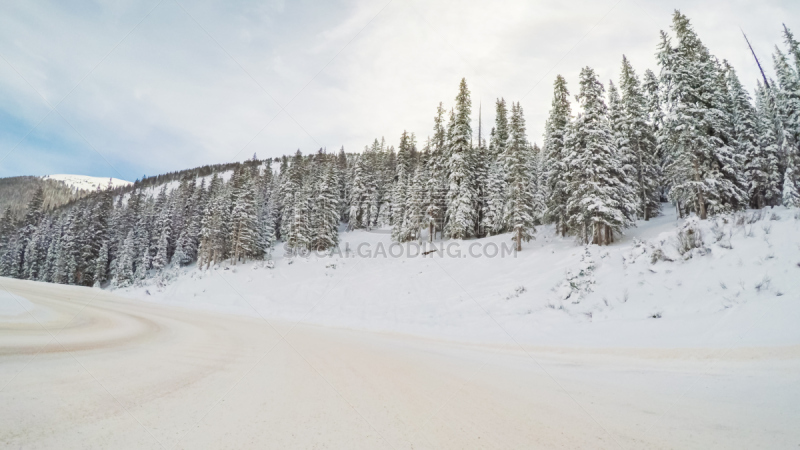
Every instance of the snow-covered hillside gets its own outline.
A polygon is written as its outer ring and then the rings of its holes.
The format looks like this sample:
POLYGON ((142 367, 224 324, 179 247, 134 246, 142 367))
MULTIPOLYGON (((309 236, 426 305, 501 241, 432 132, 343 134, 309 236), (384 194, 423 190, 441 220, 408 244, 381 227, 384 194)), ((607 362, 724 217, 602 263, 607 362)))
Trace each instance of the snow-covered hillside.
POLYGON ((516 257, 496 254, 511 239, 508 234, 478 240, 437 242, 440 251, 421 257, 416 246, 406 247, 402 256, 397 243, 393 248, 387 230, 343 232, 340 254, 287 257, 276 248, 273 268, 266 262, 216 266, 204 271, 192 266, 175 270, 164 278, 146 280, 146 285, 115 292, 149 301, 249 315, 356 328, 381 330, 486 342, 517 342, 538 345, 619 346, 675 347, 789 345, 800 344, 800 212, 783 208, 750 211, 703 221, 678 219, 666 204, 664 215, 629 230, 621 241, 606 247, 577 245, 573 239, 556 236, 552 227, 539 227, 536 240, 526 244, 516 257))
POLYGON ((113 189, 114 188, 130 185, 134 183, 116 178, 94 177, 81 175, 59 174, 54 175, 49 175, 42 177, 45 179, 50 179, 64 182, 69 186, 79 190, 94 191, 99 187, 104 190, 110 183, 113 189))

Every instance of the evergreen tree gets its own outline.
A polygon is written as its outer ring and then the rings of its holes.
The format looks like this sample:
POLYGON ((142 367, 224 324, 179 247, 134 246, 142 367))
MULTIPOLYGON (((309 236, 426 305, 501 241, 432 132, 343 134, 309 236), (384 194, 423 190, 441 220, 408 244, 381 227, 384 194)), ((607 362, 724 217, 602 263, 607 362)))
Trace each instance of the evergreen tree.
POLYGON ((472 183, 473 169, 470 165, 471 153, 471 147, 470 143, 472 134, 470 122, 471 106, 470 94, 467 87, 465 79, 462 79, 458 95, 456 99, 456 113, 452 116, 450 137, 449 182, 449 187, 447 195, 447 221, 445 227, 445 233, 448 237, 456 239, 464 239, 472 237, 476 215, 474 208, 474 194, 472 183))
POLYGON ((531 159, 530 148, 527 142, 525 123, 521 106, 512 104, 511 113, 508 130, 508 138, 504 156, 506 168, 508 190, 505 221, 512 232, 512 239, 515 243, 516 250, 521 251, 523 241, 529 241, 535 232, 533 204, 534 204, 530 163, 531 159))
POLYGON ((0 254, 2 254, 7 247, 13 236, 15 229, 13 215, 10 205, 5 210, 3 215, 0 219, 0 254))
POLYGON ((485 145, 482 135, 482 125, 481 108, 479 108, 477 145, 473 146, 472 153, 471 163, 473 174, 473 182, 474 202, 473 207, 476 216, 474 221, 475 227, 473 234, 477 237, 485 237, 488 231, 485 229, 483 219, 487 208, 488 198, 488 177, 489 167, 494 157, 485 145))
POLYGON ((775 125, 779 122, 775 116, 774 100, 772 90, 768 89, 759 82, 756 92, 756 129, 757 143, 755 149, 759 152, 749 156, 745 169, 749 174, 749 193, 752 198, 761 199, 762 205, 775 206, 781 204, 782 196, 782 177, 780 169, 780 162, 778 140, 778 131, 775 125))
MULTIPOLYGON (((134 280, 138 282, 145 279, 152 266, 153 255, 151 253, 151 241, 155 231, 153 216, 153 212, 154 206, 153 202, 148 201, 142 208, 140 213, 138 222, 134 229, 135 251, 134 268, 135 266, 134 280)), ((159 238, 161 233, 158 233, 159 238)))
POLYGON ((659 62, 662 71, 661 82, 665 89, 665 106, 669 113, 665 116, 662 138, 667 148, 665 170, 670 186, 670 198, 678 204, 678 208, 695 211, 703 220, 710 213, 715 214, 738 209, 744 205, 745 198, 737 172, 738 162, 731 146, 731 129, 726 121, 730 118, 726 111, 729 96, 724 90, 724 81, 719 64, 700 41, 684 15, 676 11, 673 18, 673 29, 678 39, 677 45, 673 48, 667 35, 663 31, 659 52, 659 62))
POLYGON ((533 202, 532 207, 533 211, 534 223, 539 225, 544 223, 544 215, 546 208, 546 187, 544 183, 544 162, 543 153, 535 142, 530 148, 529 152, 530 156, 529 161, 531 177, 531 183, 530 190, 533 197, 533 202))
POLYGON ((371 194, 370 188, 371 182, 368 161, 368 154, 369 150, 365 148, 365 152, 357 156, 354 164, 352 178, 352 184, 350 196, 350 203, 349 220, 348 224, 350 229, 369 228, 371 220, 370 215, 369 201, 371 194))
POLYGON ((499 157, 491 162, 487 179, 487 198, 486 207, 483 218, 483 225, 488 234, 493 235, 501 233, 505 231, 505 221, 506 187, 504 162, 503 158, 499 157))
POLYGON ((46 282, 54 282, 54 278, 53 278, 56 265, 56 260, 61 247, 61 237, 63 226, 62 221, 63 215, 54 222, 51 232, 52 234, 48 247, 43 272, 40 277, 40 280, 46 282))
POLYGON ((42 269, 41 265, 47 246, 47 232, 49 232, 49 219, 44 219, 36 228, 29 240, 24 252, 23 263, 23 269, 21 277, 30 280, 38 280, 41 274, 42 269))
POLYGON ((116 276, 112 283, 119 287, 126 287, 132 285, 135 280, 134 265, 136 257, 136 244, 134 231, 131 230, 124 241, 118 261, 118 266, 116 272, 116 276))
POLYGON ((481 168, 485 173, 483 184, 480 219, 482 234, 497 234, 502 232, 504 228, 504 210, 506 189, 505 182, 504 159, 506 144, 508 140, 508 118, 505 99, 499 98, 495 103, 495 124, 490 135, 488 152, 481 168))
POLYGON ((103 242, 98 255, 95 261, 94 274, 94 278, 93 282, 95 287, 100 287, 102 283, 106 281, 107 277, 108 263, 108 241, 103 242))
MULTIPOLYGON (((647 100, 643 92, 638 78, 627 58, 623 56, 620 84, 621 96, 618 103, 619 112, 611 114, 612 128, 615 132, 619 151, 629 177, 634 183, 633 187, 637 197, 637 216, 647 221, 660 213, 660 183, 659 164, 656 152, 656 141, 653 126, 649 123, 647 100)), ((612 106, 610 101, 609 107, 613 110, 612 106)))
POLYGON ((593 69, 586 67, 580 73, 580 93, 577 98, 583 111, 576 119, 567 137, 565 148, 567 152, 566 161, 569 168, 568 177, 568 198, 567 203, 568 225, 584 242, 600 245, 607 245, 614 241, 614 232, 618 233, 632 222, 631 218, 635 211, 634 197, 618 154, 607 115, 607 107, 603 99, 604 90, 593 69))
POLYGON ((155 228, 153 235, 158 237, 154 252, 155 254, 152 261, 152 267, 157 270, 162 269, 168 265, 170 261, 169 247, 172 231, 172 219, 169 206, 166 199, 166 194, 162 188, 160 211, 158 213, 158 217, 155 223, 155 228))
POLYGON ((304 183, 301 189, 295 195, 293 202, 294 203, 293 214, 289 221, 286 236, 286 243, 288 248, 297 254, 302 254, 310 249, 311 239, 311 231, 310 216, 312 195, 310 183, 304 183))
POLYGON ((551 109, 545 126, 544 149, 544 173, 545 183, 549 196, 546 203, 545 219, 556 224, 556 230, 563 236, 568 233, 567 214, 567 201, 569 196, 567 182, 568 167, 566 161, 565 141, 570 126, 571 116, 571 110, 566 82, 562 76, 558 75, 554 84, 554 95, 551 105, 551 109))
POLYGON ((509 137, 509 126, 506 103, 504 99, 502 98, 496 100, 495 125, 490 139, 489 150, 493 157, 502 157, 505 153, 505 147, 509 137))
POLYGON ((437 108, 437 113, 434 119, 433 136, 429 143, 430 153, 428 164, 427 198, 429 199, 426 211, 426 222, 428 227, 429 239, 432 243, 437 230, 443 233, 447 209, 447 194, 449 187, 448 162, 448 155, 446 139, 446 130, 444 124, 444 115, 445 111, 441 102, 437 108))
POLYGON ((419 238, 420 230, 424 227, 426 209, 424 204, 425 186, 423 180, 427 177, 423 165, 418 165, 415 170, 409 184, 409 189, 408 196, 406 200, 405 211, 406 216, 403 221, 401 232, 397 236, 396 241, 401 242, 409 241, 419 238))
POLYGON ((746 184, 750 206, 759 209, 765 206, 769 180, 769 166, 765 149, 761 148, 758 135, 758 128, 756 111, 752 103, 749 95, 741 84, 734 69, 726 64, 728 90, 731 96, 736 151, 743 156, 745 161, 743 178, 746 184))
MULTIPOLYGON (((32 198, 28 204, 28 209, 21 228, 19 234, 14 251, 14 258, 9 258, 8 265, 9 263, 8 273, 15 277, 26 277, 24 266, 25 254, 30 242, 38 228, 43 214, 43 203, 44 199, 43 188, 40 186, 34 193, 32 198)), ((34 251, 35 247, 30 250, 34 251)))
MULTIPOLYGON (((796 69, 791 66, 787 57, 777 47, 773 59, 778 80, 775 98, 775 106, 779 129, 779 152, 781 156, 783 169, 782 190, 782 202, 786 207, 800 206, 798 192, 800 192, 800 136, 800 76, 798 72, 800 68, 796 69)), ((789 30, 785 28, 785 38, 791 53, 795 54, 795 62, 798 62, 795 50, 798 46, 789 30)))
POLYGON ((233 205, 230 222, 232 234, 231 238, 232 252, 231 257, 234 265, 238 261, 245 261, 249 258, 254 258, 260 256, 261 245, 259 245, 258 220, 256 206, 256 187, 251 170, 244 168, 232 180, 233 205))
POLYGON ((392 199, 392 222, 394 226, 392 232, 393 240, 402 241, 402 236, 406 235, 406 226, 404 222, 406 218, 406 207, 411 176, 413 176, 411 155, 412 143, 407 132, 404 131, 401 137, 400 144, 398 148, 397 158, 396 177, 394 184, 392 199))
POLYGON ((333 162, 325 162, 316 192, 314 201, 316 213, 314 223, 314 234, 312 244, 312 248, 318 251, 328 250, 337 246, 338 242, 339 209, 338 202, 338 186, 336 172, 336 168, 333 162))

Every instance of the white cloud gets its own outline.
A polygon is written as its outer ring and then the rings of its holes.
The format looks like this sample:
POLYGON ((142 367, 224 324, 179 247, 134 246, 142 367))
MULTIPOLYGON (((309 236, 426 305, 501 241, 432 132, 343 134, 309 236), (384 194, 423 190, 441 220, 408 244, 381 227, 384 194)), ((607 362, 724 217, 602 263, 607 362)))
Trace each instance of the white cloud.
MULTIPOLYGON (((659 29, 668 29, 673 9, 679 8, 690 17, 701 38, 716 56, 730 60, 745 83, 753 87, 758 74, 738 28, 744 28, 768 68, 773 45, 781 43, 781 22, 800 31, 798 2, 662 2, 639 0, 576 1, 565 3, 535 1, 463 2, 441 1, 390 2, 381 1, 217 3, 180 1, 191 17, 173 0, 165 0, 63 101, 58 110, 127 177, 249 157, 255 151, 262 157, 289 153, 298 148, 311 153, 321 146, 357 151, 380 135, 393 144, 404 129, 416 132, 420 143, 429 134, 438 101, 451 105, 461 76, 468 78, 475 110, 482 101, 484 128, 490 129, 495 97, 522 101, 531 140, 540 141, 556 73, 564 74, 575 92, 580 67, 592 65, 605 81, 617 78, 622 54, 628 55, 639 73, 654 66, 659 29)), ((158 1, 152 0, 145 4, 118 1, 83 4, 80 9, 59 3, 4 2, 0 9, 0 53, 53 105, 62 99, 158 1)), ((0 167, 0 175, 76 171, 85 166, 98 175, 119 175, 103 164, 81 160, 93 157, 93 151, 74 151, 85 143, 57 116, 44 121, 34 133, 61 136, 63 147, 53 138, 44 150, 38 140, 25 141, 0 167), (39 161, 30 158, 43 152, 59 156, 39 161), (68 163, 76 169, 53 166, 68 163)), ((9 66, 0 61, 0 109, 31 127, 49 110, 45 103, 9 66)), ((25 132, 5 130, 0 158, 25 132)))

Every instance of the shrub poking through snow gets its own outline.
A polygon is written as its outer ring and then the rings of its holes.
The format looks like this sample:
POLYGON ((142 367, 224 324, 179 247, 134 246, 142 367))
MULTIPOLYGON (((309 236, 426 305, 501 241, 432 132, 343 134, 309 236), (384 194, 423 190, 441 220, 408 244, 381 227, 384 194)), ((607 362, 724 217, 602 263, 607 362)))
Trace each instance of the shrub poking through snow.
POLYGON ((758 292, 765 291, 769 290, 771 283, 771 279, 769 276, 765 275, 760 282, 758 282, 755 286, 756 291, 758 292))
POLYGON ((731 243, 732 231, 731 229, 720 225, 716 220, 714 224, 710 229, 713 235, 714 242, 721 247, 727 249, 731 249, 733 248, 731 243))
POLYGON ((687 220, 682 229, 677 232, 677 243, 676 247, 679 253, 686 259, 691 258, 692 250, 695 249, 702 249, 703 245, 702 234, 700 230, 698 222, 696 218, 692 218, 687 220))
POLYGON ((510 300, 510 299, 519 297, 519 296, 527 291, 527 289, 523 286, 519 286, 514 289, 514 292, 506 296, 506 300, 510 300))
POLYGON ((573 304, 579 303, 587 294, 593 292, 592 287, 595 283, 593 273, 596 266, 588 247, 586 247, 581 257, 581 261, 577 270, 568 270, 565 279, 553 289, 558 293, 562 300, 571 300, 573 304))

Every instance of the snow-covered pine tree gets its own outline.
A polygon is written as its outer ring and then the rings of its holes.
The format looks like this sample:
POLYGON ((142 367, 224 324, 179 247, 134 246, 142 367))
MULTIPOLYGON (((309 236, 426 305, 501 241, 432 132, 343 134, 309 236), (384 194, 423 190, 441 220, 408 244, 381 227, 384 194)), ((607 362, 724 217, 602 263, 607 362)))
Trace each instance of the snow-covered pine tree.
POLYGON ((515 243, 516 250, 521 251, 523 241, 528 241, 533 238, 535 232, 533 207, 534 201, 532 187, 533 183, 530 164, 531 158, 530 147, 527 141, 525 122, 521 105, 512 103, 510 119, 508 129, 508 138, 504 154, 507 191, 507 200, 504 220, 512 234, 512 239, 515 243))
POLYGON ((482 134, 482 124, 481 109, 479 105, 478 127, 477 144, 473 146, 471 154, 472 156, 473 180, 474 202, 473 208, 476 216, 474 223, 475 227, 473 235, 480 238, 485 236, 489 232, 485 229, 483 220, 484 214, 487 207, 488 177, 489 167, 494 157, 489 151, 485 144, 482 134))
POLYGON ((565 140, 570 126, 571 116, 571 110, 566 82, 562 76, 558 75, 554 83, 554 94, 549 115, 545 125, 544 148, 544 177, 548 195, 546 203, 545 220, 555 224, 557 232, 564 236, 568 233, 567 214, 567 202, 569 195, 567 183, 568 166, 566 160, 565 140))
POLYGON ((339 202, 341 214, 340 215, 340 221, 347 223, 349 223, 350 201, 352 186, 352 180, 350 175, 354 166, 353 158, 347 155, 342 147, 338 156, 337 157, 337 176, 339 180, 340 188, 340 193, 339 202))
POLYGON ((402 233, 392 237, 398 242, 404 242, 414 240, 419 238, 420 232, 425 223, 425 217, 426 209, 424 203, 424 198, 426 190, 424 181, 427 177, 425 168, 421 163, 414 168, 413 176, 409 179, 408 190, 404 211, 406 215, 403 221, 402 233))
POLYGON ((716 214, 741 208, 745 203, 745 195, 738 179, 739 164, 737 158, 729 144, 732 131, 729 123, 728 96, 719 64, 699 39, 684 15, 677 10, 674 15, 672 28, 678 39, 677 45, 673 47, 668 36, 663 31, 658 57, 661 68, 661 83, 665 90, 664 94, 666 111, 661 139, 665 146, 666 160, 665 171, 670 187, 669 197, 682 209, 694 211, 704 220, 709 214, 716 214))
POLYGON ((256 213, 256 244, 258 248, 258 254, 267 256, 271 255, 272 246, 275 239, 273 205, 272 200, 274 196, 273 186, 275 178, 269 160, 263 167, 263 174, 259 174, 258 170, 253 171, 255 193, 256 213))
POLYGON ((279 177, 272 177, 272 185, 265 209, 264 214, 262 233, 262 250, 267 257, 271 256, 274 244, 277 239, 278 217, 279 212, 278 205, 279 177))
POLYGON ((307 180, 302 185, 301 189, 295 194, 293 201, 293 215, 290 219, 287 227, 286 240, 287 247, 296 254, 303 254, 310 249, 312 229, 310 225, 312 193, 311 183, 307 180))
POLYGON ((108 263, 108 256, 109 252, 108 247, 108 241, 104 241, 94 262, 95 262, 93 282, 95 287, 101 287, 102 283, 106 281, 107 277, 108 263))
POLYGON ((64 223, 63 234, 54 272, 53 281, 62 284, 75 284, 77 277, 77 271, 80 245, 79 238, 79 234, 81 217, 77 208, 73 208, 67 214, 64 223))
POLYGON ((530 188, 533 198, 533 202, 532 206, 535 225, 540 225, 544 223, 544 213, 546 209, 546 185, 544 184, 543 167, 543 153, 535 142, 529 150, 530 158, 529 162, 532 182, 530 188))
POLYGON ((613 242, 614 235, 630 225, 636 208, 635 198, 618 154, 607 115, 607 107, 604 101, 604 89, 593 69, 586 67, 580 73, 580 92, 577 98, 582 111, 574 121, 565 143, 568 185, 567 217, 568 227, 586 243, 607 245, 613 242))
POLYGON ((0 256, 4 252, 12 238, 15 231, 15 228, 12 211, 10 206, 7 206, 2 217, 0 217, 0 256))
MULTIPOLYGON (((773 60, 778 81, 775 96, 776 111, 779 124, 779 152, 783 168, 782 191, 782 204, 788 207, 800 206, 800 66, 796 69, 792 67, 786 55, 776 48, 773 60)), ((785 39, 791 52, 798 45, 789 31, 785 29, 785 39)), ((800 60, 795 56, 796 63, 800 60)))
POLYGON ((14 267, 9 267, 9 273, 13 273, 15 277, 25 277, 24 262, 24 254, 30 241, 33 237, 40 224, 43 213, 43 207, 44 197, 43 188, 40 186, 35 190, 31 200, 29 201, 27 211, 21 229, 19 230, 18 237, 16 244, 17 247, 14 258, 9 258, 9 264, 13 264, 14 267))
POLYGON ((194 191, 191 202, 192 204, 192 221, 188 229, 188 236, 189 238, 184 250, 189 256, 191 261, 197 260, 203 216, 208 200, 208 193, 206 186, 205 179, 203 179, 198 187, 194 191))
POLYGON ((54 282, 53 276, 56 265, 56 261, 61 245, 61 238, 63 226, 63 215, 55 219, 51 232, 52 234, 48 248, 42 275, 39 280, 46 282, 54 282))
POLYGON ((624 164, 630 167, 629 176, 633 181, 637 199, 637 215, 645 221, 660 214, 660 173, 654 129, 649 120, 647 99, 643 92, 638 78, 633 68, 627 58, 623 55, 620 83, 619 113, 617 117, 611 114, 612 127, 617 135, 617 145, 624 164))
POLYGON ((368 159, 369 149, 365 146, 365 151, 360 155, 356 155, 352 173, 352 183, 350 195, 350 201, 349 220, 348 225, 349 229, 369 228, 371 222, 369 204, 371 193, 370 189, 371 181, 371 174, 369 168, 368 159))
POLYGON ((176 242, 176 249, 173 255, 172 261, 180 266, 185 266, 192 262, 192 258, 189 253, 191 247, 188 228, 184 228, 180 233, 176 242))
POLYGON ((385 150, 385 141, 382 137, 380 144, 376 138, 367 159, 370 173, 370 183, 368 186, 368 198, 369 218, 368 229, 377 226, 380 213, 380 209, 383 198, 383 193, 380 188, 380 167, 382 156, 385 150))
POLYGON ((112 280, 112 284, 118 287, 126 287, 132 285, 136 279, 135 274, 136 244, 135 234, 133 230, 130 230, 121 248, 120 255, 117 261, 116 277, 112 280))
POLYGON ((195 187, 191 189, 191 196, 187 199, 187 203, 184 208, 183 226, 180 230, 176 242, 176 246, 172 261, 180 266, 186 266, 197 259, 197 252, 200 232, 202 225, 203 212, 205 208, 204 204, 205 180, 201 180, 200 186, 196 186, 196 175, 189 181, 189 185, 195 187))
POLYGON ((284 240, 294 216, 293 212, 295 195, 302 187, 305 170, 302 153, 298 150, 285 170, 282 164, 280 195, 280 210, 279 231, 280 237, 284 240))
POLYGON ((410 182, 413 175, 411 152, 413 144, 410 139, 410 136, 405 130, 401 136, 397 154, 396 173, 391 201, 392 209, 392 240, 403 242, 403 236, 407 235, 406 225, 404 222, 406 218, 406 207, 410 182))
POLYGON ((763 205, 776 206, 781 204, 782 196, 782 176, 780 168, 780 161, 778 139, 779 130, 776 126, 780 123, 775 114, 774 90, 766 88, 760 81, 756 91, 756 130, 758 154, 750 158, 745 169, 754 172, 750 177, 750 195, 763 198, 763 205))
POLYGON ((483 226, 489 235, 495 235, 505 231, 505 216, 506 194, 505 169, 505 162, 502 155, 491 162, 487 179, 487 202, 483 218, 483 226))
POLYGON ((456 100, 455 114, 452 115, 450 138, 450 158, 448 162, 449 182, 449 187, 447 195, 447 219, 445 227, 445 233, 448 237, 456 239, 464 239, 472 237, 476 215, 474 208, 474 193, 472 186, 473 169, 470 165, 472 148, 470 144, 472 133, 470 122, 471 112, 471 102, 470 95, 465 79, 462 78, 456 100))
POLYGON ((446 141, 446 130, 444 124, 444 115, 445 111, 441 102, 437 108, 437 113, 434 119, 433 135, 429 142, 430 155, 428 161, 428 179, 426 183, 427 192, 426 196, 429 200, 426 209, 426 219, 429 235, 431 243, 435 237, 436 232, 443 233, 447 204, 447 193, 449 185, 448 164, 446 141))
POLYGON ((109 244, 112 237, 112 221, 114 217, 113 194, 112 187, 110 181, 103 191, 97 194, 97 202, 93 210, 92 226, 89 228, 90 234, 87 238, 87 265, 91 266, 90 270, 91 278, 84 281, 85 286, 96 285, 98 286, 107 281, 107 277, 109 258, 109 244))
POLYGON ((509 138, 509 123, 507 113, 507 107, 504 98, 500 98, 496 100, 495 109, 495 125, 490 139, 489 150, 494 158, 502 158, 505 153, 505 147, 509 138))
MULTIPOLYGON (((387 149, 381 151, 379 159, 377 163, 375 177, 379 205, 376 222, 376 226, 387 226, 392 224, 393 204, 393 198, 394 194, 393 185, 393 181, 395 177, 397 162, 394 146, 391 146, 387 149)), ((415 152, 413 143, 415 138, 412 132, 409 139, 412 143, 412 153, 415 152)))
POLYGON ((136 226, 134 227, 135 251, 135 256, 134 265, 135 269, 134 276, 136 282, 139 282, 147 277, 149 271, 152 267, 152 260, 154 255, 151 252, 152 247, 151 242, 154 238, 154 235, 160 237, 161 232, 155 235, 154 204, 149 198, 142 207, 136 226))
POLYGON ((24 253, 24 247, 22 246, 21 239, 18 233, 15 233, 10 239, 0 259, 0 275, 7 277, 19 278, 21 264, 24 253))
POLYGON ((170 262, 169 246, 172 232, 172 218, 171 209, 169 203, 165 200, 159 209, 158 216, 155 224, 155 228, 153 236, 158 236, 157 242, 152 263, 152 269, 160 270, 167 266, 170 262))
POLYGON ((503 232, 505 228, 504 215, 505 199, 506 195, 505 172, 505 150, 509 134, 506 101, 502 98, 498 98, 495 105, 495 125, 492 129, 490 136, 489 151, 490 156, 487 165, 483 210, 481 217, 482 227, 487 234, 492 235, 503 232))
POLYGON ((45 217, 37 226, 35 230, 29 239, 24 252, 23 263, 23 267, 21 277, 30 280, 37 280, 40 275, 42 267, 40 258, 42 258, 46 249, 46 236, 49 226, 49 220, 45 217))
POLYGON ((784 176, 783 185, 782 202, 785 207, 800 207, 800 189, 798 189, 798 184, 800 184, 800 176, 796 173, 797 165, 795 159, 797 155, 791 154, 787 157, 787 167, 784 176))
POLYGON ((655 144, 655 154, 654 158, 657 164, 659 192, 659 202, 663 202, 667 201, 669 188, 664 177, 665 152, 663 143, 659 140, 659 136, 663 136, 663 131, 664 113, 662 108, 663 102, 662 103, 661 89, 658 78, 651 69, 647 69, 644 74, 642 86, 642 91, 645 98, 645 105, 647 117, 647 121, 652 130, 655 144))
POLYGON ((336 247, 339 242, 338 232, 339 224, 339 210, 338 179, 335 161, 326 162, 322 176, 317 201, 317 205, 320 211, 319 227, 316 238, 316 250, 328 250, 336 247))
POLYGON ((170 262, 168 254, 169 238, 171 230, 171 227, 162 227, 157 244, 156 253, 152 261, 152 269, 160 270, 167 266, 170 262))
POLYGON ((726 62, 727 84, 731 99, 735 140, 735 147, 738 154, 744 157, 744 173, 742 177, 746 184, 750 207, 758 209, 766 206, 766 189, 768 182, 767 164, 765 158, 765 151, 759 146, 756 112, 749 95, 742 85, 734 69, 726 62))
POLYGON ((208 268, 214 259, 214 250, 215 228, 219 226, 219 217, 215 215, 216 206, 217 199, 220 195, 222 181, 215 172, 210 181, 204 210, 202 215, 199 247, 198 250, 198 267, 203 267, 208 268))
POLYGON ((256 204, 256 185, 253 178, 254 174, 250 168, 242 167, 232 187, 233 205, 230 221, 232 234, 231 239, 232 251, 231 258, 234 265, 239 261, 246 262, 248 258, 254 258, 260 256, 260 252, 257 211, 256 204))

